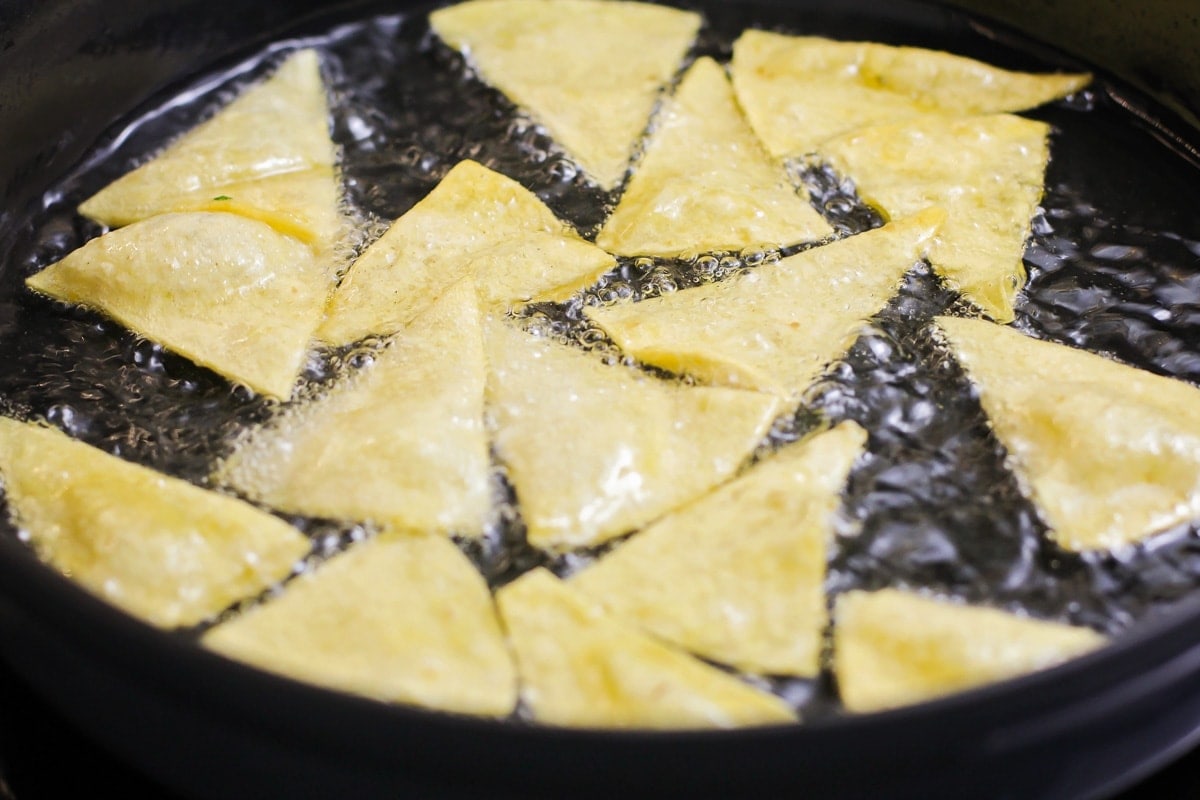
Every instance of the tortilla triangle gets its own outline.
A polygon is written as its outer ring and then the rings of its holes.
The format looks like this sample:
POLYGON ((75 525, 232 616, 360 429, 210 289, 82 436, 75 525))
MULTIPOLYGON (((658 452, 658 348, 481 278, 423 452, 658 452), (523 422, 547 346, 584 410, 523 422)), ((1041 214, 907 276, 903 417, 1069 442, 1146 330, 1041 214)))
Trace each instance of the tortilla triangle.
POLYGON ((992 608, 968 606, 893 589, 870 593, 857 591, 840 596, 835 605, 834 660, 840 693, 845 706, 853 712, 868 712, 903 706, 1048 668, 1105 644, 1105 638, 1089 629, 1033 619, 992 608))
POLYGON ((335 519, 371 521, 394 529, 480 536, 491 506, 489 446, 483 420, 486 373, 478 299, 471 281, 460 281, 402 331, 374 361, 319 398, 290 408, 262 427, 249 431, 218 470, 217 479, 257 501, 288 512, 335 519))
POLYGON ((1006 71, 972 59, 938 51, 865 42, 849 42, 748 30, 735 42, 732 64, 733 86, 751 124, 770 152, 777 157, 801 156, 813 151, 825 140, 860 127, 894 122, 925 114, 969 115, 1026 110, 1083 89, 1092 80, 1088 74, 1035 74, 1006 71))
POLYGON ((832 536, 832 518, 850 469, 865 442, 867 433, 851 421, 787 447, 726 485, 655 522, 570 581, 620 619, 705 658, 752 673, 812 677, 818 673, 826 619, 825 580, 827 542, 832 536))
POLYGON ((516 675, 487 586, 465 556, 449 541, 441 537, 385 533, 356 546, 288 584, 283 594, 207 631, 202 641, 206 646, 237 659, 308 682, 387 701, 402 702, 434 709, 498 717, 509 715, 516 703, 516 675))
POLYGON ((774 399, 755 393, 724 389, 698 388, 662 381, 627 367, 603 363, 597 356, 553 341, 542 340, 497 321, 487 328, 490 414, 494 424, 493 443, 515 489, 531 544, 545 549, 595 545, 628 532, 706 492, 733 475, 768 431, 779 405, 774 399))
POLYGON ((754 688, 607 616, 600 608, 541 568, 502 588, 495 597, 518 664, 522 698, 537 721, 553 725, 596 728, 722 728, 795 722, 795 714, 783 700, 754 688))
POLYGON ((8 505, 18 527, 27 532, 32 545, 45 560, 100 597, 153 624, 167 628, 195 625, 284 579, 311 548, 307 539, 288 524, 243 502, 123 460, 41 425, 0 418, 0 468, 8 505))
POLYGON ((520 184, 469 159, 456 165, 430 194, 400 218, 354 264, 330 300, 326 319, 317 336, 331 345, 347 344, 369 335, 387 335, 399 330, 457 280, 473 274, 484 298, 498 303, 502 300, 561 299, 564 289, 576 290, 616 264, 614 259, 567 228, 539 199, 520 184))
POLYGON ((476 0, 455 5, 429 15, 433 30, 451 47, 463 51, 484 80, 499 89, 546 128, 600 186, 609 190, 621 183, 637 141, 646 129, 661 89, 675 76, 702 22, 698 14, 644 3, 603 0, 476 0))
POLYGON ((860 325, 887 304, 907 271, 919 261, 944 215, 939 209, 929 209, 919 214, 791 257, 723 281, 638 302, 586 309, 586 313, 629 355, 642 362, 712 384, 771 392, 795 402, 825 366, 848 347, 860 325))
POLYGON ((1032 339, 1012 329, 981 321, 944 317, 936 320, 954 353, 974 383, 995 434, 1008 451, 1012 468, 1041 512, 1053 539, 1063 548, 1075 551, 1111 549, 1133 544, 1174 525, 1200 517, 1200 390, 1185 382, 1149 373, 1073 347, 1032 339))
POLYGON ((1031 222, 1043 194, 1044 174, 1049 158, 1048 125, 1007 114, 964 118, 922 117, 895 124, 861 129, 825 142, 819 149, 821 156, 855 183, 861 197, 891 217, 906 216, 933 204, 944 208, 948 214, 929 253, 930 262, 951 284, 999 323, 1013 321, 1015 296, 1027 280, 1022 258, 1031 222))
POLYGON ((771 160, 742 116, 724 69, 709 57, 699 59, 685 75, 679 87, 658 116, 646 153, 638 164, 619 203, 597 238, 599 246, 622 255, 674 255, 688 251, 738 250, 750 247, 779 247, 832 235, 832 229, 792 186, 781 166, 771 160))
POLYGON ((327 101, 316 51, 309 49, 293 53, 268 79, 248 89, 205 122, 185 134, 156 157, 110 184, 80 206, 80 213, 116 228, 163 213, 189 211, 228 211, 264 221, 313 246, 327 256, 341 234, 343 224, 338 208, 340 189, 335 169, 335 149, 329 134, 327 101))
POLYGON ((100 236, 25 281, 31 289, 58 299, 96 309, 136 332, 230 379, 271 397, 287 398, 301 370, 313 332, 319 323, 330 285, 329 275, 308 247, 262 222, 229 213, 190 212, 158 215, 100 236))

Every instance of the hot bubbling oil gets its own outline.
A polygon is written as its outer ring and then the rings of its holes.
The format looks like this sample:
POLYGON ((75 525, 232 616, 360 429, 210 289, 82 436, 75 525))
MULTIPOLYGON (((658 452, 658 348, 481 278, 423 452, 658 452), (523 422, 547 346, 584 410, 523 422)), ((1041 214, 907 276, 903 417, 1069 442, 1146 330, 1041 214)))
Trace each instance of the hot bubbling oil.
MULTIPOLYGON (((929 318, 962 304, 927 268, 917 266, 898 295, 811 391, 800 415, 776 425, 764 450, 789 442, 822 420, 855 419, 871 431, 869 451, 851 476, 829 561, 828 592, 896 585, 933 590, 1115 633, 1197 594, 1200 583, 1200 525, 1183 525, 1119 556, 1067 554, 1050 542, 1035 509, 1021 494, 962 370, 929 337, 929 318)), ((234 72, 206 76, 190 94, 169 99, 98 147, 77 173, 45 192, 43 211, 13 232, 0 280, 0 398, 14 412, 43 419, 102 449, 202 484, 238 429, 269 417, 273 405, 89 312, 49 303, 23 290, 21 280, 102 232, 75 213, 76 204, 217 108, 239 82, 269 69, 275 47, 253 54, 234 72)), ((1026 256, 1031 278, 1019 302, 1017 326, 1034 335, 1108 353, 1150 371, 1200 381, 1200 221, 1186 212, 1200 205, 1200 170, 1160 143, 1101 88, 1034 113, 1054 126, 1047 190, 1026 256)), ((305 32, 305 43, 320 48, 332 86, 334 138, 342 150, 347 207, 365 232, 350 247, 356 253, 424 195, 459 160, 473 158, 524 183, 586 236, 594 236, 617 197, 592 186, 562 150, 503 97, 473 78, 462 59, 430 37, 422 9, 403 16, 374 16, 363 6, 356 17, 331 18, 305 32)), ((963 16, 913 3, 880 19, 851 4, 804 15, 776 4, 698 2, 708 21, 693 54, 726 58, 740 30, 750 26, 951 49, 1008 67, 1038 70, 1061 66, 1042 50, 983 35, 963 16)), ((583 307, 675 291, 769 263, 788 253, 753 251, 742 253, 697 253, 682 259, 620 259, 619 267, 567 304, 533 306, 520 314, 526 326, 620 360, 621 354, 581 313, 583 307)), ((567 575, 597 558, 599 550, 549 557, 526 544, 518 505, 497 467, 497 523, 482 541, 462 545, 493 586, 540 564, 567 575)), ((818 165, 794 173, 840 236, 860 232, 882 222, 843 178, 818 165)), ((827 674, 816 682, 745 676, 785 697, 811 719, 839 711, 835 692, 827 674)), ((314 539, 313 564, 370 535, 360 524, 288 518, 314 539)), ((318 387, 371 358, 378 341, 312 354, 305 384, 318 387)))

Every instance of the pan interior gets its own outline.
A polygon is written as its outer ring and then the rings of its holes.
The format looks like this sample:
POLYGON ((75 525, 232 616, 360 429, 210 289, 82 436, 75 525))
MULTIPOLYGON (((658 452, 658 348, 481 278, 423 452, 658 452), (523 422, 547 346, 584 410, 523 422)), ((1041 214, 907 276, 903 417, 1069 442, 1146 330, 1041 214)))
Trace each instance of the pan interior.
MULTIPOLYGON (((843 528, 830 551, 828 594, 900 585, 1118 634, 1195 596, 1200 584, 1200 524, 1182 525, 1120 555, 1066 553, 1050 541, 1036 511, 1020 491, 963 373, 928 335, 930 318, 962 306, 929 270, 918 269, 842 360, 831 365, 794 421, 771 432, 774 444, 793 440, 822 418, 857 421, 872 432, 869 453, 852 475, 844 500, 843 528)), ((112 130, 73 174, 45 191, 41 211, 10 226, 0 281, 0 398, 13 413, 46 420, 84 441, 137 462, 202 484, 240 428, 269 417, 268 402, 90 312, 53 305, 24 291, 22 280, 102 232, 75 212, 78 203, 204 117, 244 81, 265 73, 288 38, 196 79, 192 87, 112 130)), ((1102 352, 1157 374, 1200 382, 1200 218, 1200 173, 1117 101, 1125 91, 1102 80, 1078 96, 1026 114, 1053 125, 1046 193, 1024 258, 1031 277, 1017 305, 1017 328, 1036 337, 1102 352)), ((593 237, 618 197, 593 186, 545 132, 525 119, 503 96, 474 79, 461 58, 429 36, 425 6, 396 15, 363 5, 293 32, 321 50, 332 89, 333 135, 342 152, 347 205, 364 232, 360 247, 424 196, 456 162, 469 157, 517 179, 587 237, 593 237)), ((692 54, 727 61, 733 40, 747 27, 944 49, 1017 70, 1079 69, 1045 48, 1004 35, 994 38, 961 14, 914 3, 889 4, 886 17, 868 3, 801 5, 696 2, 708 22, 692 54)), ((629 258, 589 291, 598 303, 706 282, 780 258, 778 252, 700 253, 685 259, 629 258)), ((569 575, 601 554, 584 550, 553 557, 527 546, 517 507, 483 540, 461 545, 494 588, 539 565, 569 575)), ((796 173, 827 220, 842 232, 860 232, 881 222, 839 175, 817 166, 796 173)), ((814 681, 759 676, 754 679, 794 704, 808 721, 841 712, 828 675, 814 681)), ((612 347, 582 317, 583 300, 529 309, 526 322, 591 348, 612 347)), ((313 563, 350 547, 370 533, 357 525, 290 517, 315 543, 313 563)), ((318 387, 370 357, 376 342, 312 354, 303 378, 318 387)))

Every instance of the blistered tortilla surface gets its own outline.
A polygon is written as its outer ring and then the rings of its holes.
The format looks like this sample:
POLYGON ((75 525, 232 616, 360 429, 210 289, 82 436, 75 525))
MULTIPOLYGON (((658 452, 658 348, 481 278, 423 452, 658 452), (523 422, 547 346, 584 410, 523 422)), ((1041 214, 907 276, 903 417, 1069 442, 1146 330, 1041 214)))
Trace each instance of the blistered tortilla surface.
POLYGON ((554 233, 532 232, 515 236, 470 257, 465 266, 466 274, 474 276, 482 305, 490 311, 502 312, 527 302, 564 302, 577 292, 594 284, 600 276, 616 267, 618 262, 612 255, 587 241, 554 233))
POLYGON ((99 236, 27 280, 28 287, 57 299, 98 310, 136 332, 232 380, 273 398, 290 397, 331 286, 328 274, 308 247, 262 222, 229 213, 191 212, 158 215, 99 236))
POLYGON ((473 275, 485 298, 497 302, 558 297, 586 284, 613 264, 612 258, 570 231, 535 195, 513 180, 470 160, 458 163, 431 192, 398 220, 354 263, 331 299, 318 337, 332 345, 347 344, 369 335, 387 335, 399 330, 459 279, 473 275))
POLYGON ((1052 538, 1065 549, 1076 551, 1113 549, 1133 544, 1174 525, 1200 517, 1200 390, 1181 380, 1155 375, 1073 347, 1033 339, 1015 330, 981 321, 943 317, 936 321, 975 386, 995 434, 1007 450, 1013 468, 1049 526, 1052 538))
POLYGON ((497 88, 540 123, 601 187, 612 190, 625 175, 635 144, 646 128, 662 88, 675 76, 701 24, 700 14, 644 3, 607 0, 473 0, 431 13, 431 28, 451 47, 463 51, 485 81, 497 88))
POLYGON ((711 384, 770 392, 795 401, 828 362, 840 355, 852 342, 858 328, 890 300, 906 272, 920 260, 945 213, 932 209, 885 226, 816 248, 722 281, 638 302, 586 309, 586 313, 629 355, 642 362, 711 384))
POLYGON ((753 128, 775 157, 803 156, 831 137, 862 127, 893 122, 925 114, 971 115, 1026 110, 1083 89, 1092 78, 1085 74, 1036 74, 1007 71, 978 61, 945 52, 867 42, 845 42, 816 37, 785 35, 749 29, 734 43, 732 74, 736 93, 753 128))
POLYGON ((826 618, 824 584, 827 547, 835 514, 849 470, 865 443, 866 432, 851 421, 790 446, 755 465, 737 479, 656 522, 569 581, 618 618, 703 657, 752 673, 812 677, 818 673, 826 618))
POLYGON ((445 537, 384 533, 337 556, 288 584, 281 595, 207 631, 202 641, 208 647, 261 668, 312 683, 385 701, 401 702, 434 709, 496 717, 507 716, 516 704, 516 675, 486 583, 463 554, 445 537))
POLYGON ((742 116, 724 68, 708 57, 699 59, 685 75, 676 92, 658 116, 645 154, 638 164, 619 203, 596 240, 602 248, 624 255, 673 255, 689 251, 740 250, 751 247, 778 247, 817 239, 832 234, 832 229, 790 183, 781 165, 771 160, 742 116))
POLYGON ((270 507, 315 517, 374 522, 394 529, 453 533, 469 537, 481 535, 491 503, 489 446, 483 418, 486 375, 480 313, 472 282, 460 281, 397 336, 375 359, 324 395, 288 408, 262 427, 248 431, 217 472, 217 480, 270 507))
POLYGON ((795 712, 780 699, 748 685, 609 617, 600 607, 546 571, 538 568, 498 591, 496 599, 515 654, 521 681, 521 697, 537 721, 551 725, 594 728, 722 728, 795 722, 795 712))
POLYGON ((486 330, 490 373, 488 391, 496 451, 515 489, 532 545, 545 548, 563 548, 595 545, 628 532, 707 491, 734 474, 768 431, 779 405, 773 398, 751 392, 695 387, 664 381, 623 366, 605 364, 595 355, 549 340, 540 339, 496 320, 486 330))
POLYGON ((308 540, 288 524, 235 498, 210 491, 115 457, 42 425, 0 418, 0 467, 6 499, 17 526, 28 533, 31 544, 44 559, 94 593, 143 620, 165 628, 195 625, 282 580, 309 550, 308 540))
POLYGON ((930 262, 951 284, 999 323, 1013 321, 1015 296, 1027 280, 1022 258, 1031 223, 1043 193, 1045 167, 1049 161, 1048 124, 1009 115, 993 115, 967 118, 923 117, 896 124, 862 129, 822 144, 818 152, 844 176, 854 180, 861 198, 893 218, 908 215, 934 204, 947 210, 947 216, 929 253, 930 262))
POLYGON ((969 606, 893 589, 870 592, 854 591, 838 597, 835 607, 834 660, 838 685, 844 705, 853 712, 869 712, 908 705, 1051 667, 1104 645, 1106 638, 1089 629, 1034 619, 991 608, 969 606))

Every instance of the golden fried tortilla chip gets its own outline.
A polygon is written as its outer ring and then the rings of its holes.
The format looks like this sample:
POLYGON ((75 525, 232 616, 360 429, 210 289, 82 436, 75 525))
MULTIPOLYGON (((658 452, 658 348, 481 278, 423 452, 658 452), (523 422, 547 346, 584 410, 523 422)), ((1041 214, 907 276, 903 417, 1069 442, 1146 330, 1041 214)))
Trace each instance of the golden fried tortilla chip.
POLYGON ((46 561, 100 597, 153 624, 166 628, 195 625, 284 579, 310 548, 308 540, 288 524, 239 500, 209 491, 108 454, 45 426, 0 417, 0 467, 7 503, 15 522, 46 561))
POLYGON ((172 210, 185 211, 208 211, 232 213, 265 222, 280 232, 300 240, 314 248, 331 275, 335 270, 330 250, 340 240, 345 228, 345 220, 338 211, 340 188, 329 167, 286 173, 222 187, 219 194, 203 193, 179 202, 172 210))
POLYGON ((452 48, 462 50, 483 79, 500 90, 544 127, 602 188, 613 189, 625 174, 635 144, 645 131, 661 89, 675 76, 702 22, 698 14, 645 3, 605 0, 473 0, 431 13, 431 28, 452 48))
POLYGON ((752 673, 813 677, 819 672, 822 639, 826 623, 825 579, 827 542, 832 536, 832 523, 849 470, 865 443, 867 433, 851 421, 785 448, 728 484, 657 521, 569 581, 624 622, 636 624, 656 636, 708 659, 752 673))
POLYGON ((494 445, 516 492, 531 544, 545 549, 595 545, 630 531, 700 495, 733 475, 767 432, 780 406, 775 399, 756 393, 724 389, 696 388, 660 380, 624 366, 604 364, 596 355, 543 339, 496 321, 487 328, 486 337, 490 373, 488 391, 494 445))
POLYGON ((925 114, 968 115, 1023 111, 1083 89, 1092 79, 1088 74, 1035 74, 1006 71, 971 59, 939 51, 862 42, 849 42, 748 30, 735 42, 732 63, 733 84, 751 125, 775 157, 801 156, 811 152, 825 140, 860 127, 894 122, 925 114))
POLYGON ((981 321, 943 317, 936 320, 956 356, 976 386, 996 436, 1008 451, 1011 465, 1050 528, 1050 535, 1061 547, 1074 551, 1105 550, 1133 544, 1169 527, 1200 517, 1200 390, 1183 381, 1159 376, 1071 347, 1033 339, 1009 328, 981 321))
POLYGON ((262 427, 248 431, 219 469, 216 479, 255 500, 284 511, 326 518, 371 521, 394 529, 480 535, 491 506, 489 446, 483 420, 486 371, 478 301, 471 281, 460 281, 400 333, 374 361, 323 396, 289 408, 262 427))
POLYGON ((521 697, 537 721, 558 726, 597 728, 722 728, 795 722, 795 713, 785 702, 699 661, 609 617, 603 610, 543 569, 534 570, 497 592, 496 600, 516 658, 521 682, 521 697))
POLYGON ((100 236, 25 281, 31 289, 63 301, 83 305, 108 315, 133 331, 258 392, 276 398, 288 398, 301 369, 314 331, 320 321, 330 285, 329 275, 308 247, 262 222, 229 213, 190 212, 158 215, 100 236))
POLYGON ((509 715, 516 703, 516 675, 488 589, 467 558, 444 537, 386 533, 360 544, 289 583, 281 595, 207 631, 202 644, 231 657, 300 680, 385 701, 401 702, 433 709, 497 717, 509 715))
POLYGON ((488 310, 505 311, 514 306, 530 302, 564 302, 577 292, 594 284, 601 275, 617 267, 617 261, 612 255, 586 241, 556 233, 529 232, 512 238, 469 257, 464 265, 466 274, 475 276, 481 304, 488 310))
POLYGON ((840 355, 852 342, 859 327, 889 301, 905 275, 922 257, 945 213, 931 209, 877 229, 822 246, 722 281, 637 302, 585 309, 587 316, 605 330, 625 352, 644 363, 693 377, 703 383, 767 391, 796 402, 828 362, 840 355))
POLYGON ((852 712, 868 712, 908 705, 1044 669, 1104 645, 1105 638, 1089 629, 1028 618, 996 609, 968 606, 893 589, 871 592, 854 591, 841 596, 835 601, 834 664, 843 704, 852 712))
POLYGON ((674 255, 688 251, 739 250, 753 246, 778 247, 821 238, 833 233, 831 228, 790 183, 782 167, 769 157, 742 116, 724 69, 710 58, 701 58, 689 69, 677 91, 658 116, 650 142, 619 203, 596 240, 606 250, 625 255, 674 255))
POLYGON ((344 223, 338 210, 340 187, 335 168, 335 149, 329 134, 329 113, 317 52, 308 48, 291 55, 270 78, 246 90, 206 122, 189 131, 153 159, 110 184, 79 206, 82 214, 115 228, 164 213, 188 211, 229 211, 263 221, 327 254, 342 233, 344 223))
POLYGON ((1008 114, 965 118, 921 117, 890 125, 861 129, 823 143, 819 154, 845 176, 853 179, 862 198, 892 218, 909 215, 934 204, 947 210, 947 216, 929 253, 930 262, 951 284, 999 323, 1013 321, 1015 296, 1027 281, 1022 257, 1034 214, 1042 197, 1045 168, 1049 160, 1048 125, 1008 114))
POLYGON ((317 336, 331 345, 347 344, 371 334, 388 335, 403 327, 457 280, 473 274, 484 298, 495 302, 558 298, 586 285, 615 264, 612 257, 581 239, 532 193, 513 180, 469 160, 458 163, 428 196, 397 220, 381 238, 368 248, 352 267, 329 302, 326 319, 317 336))

